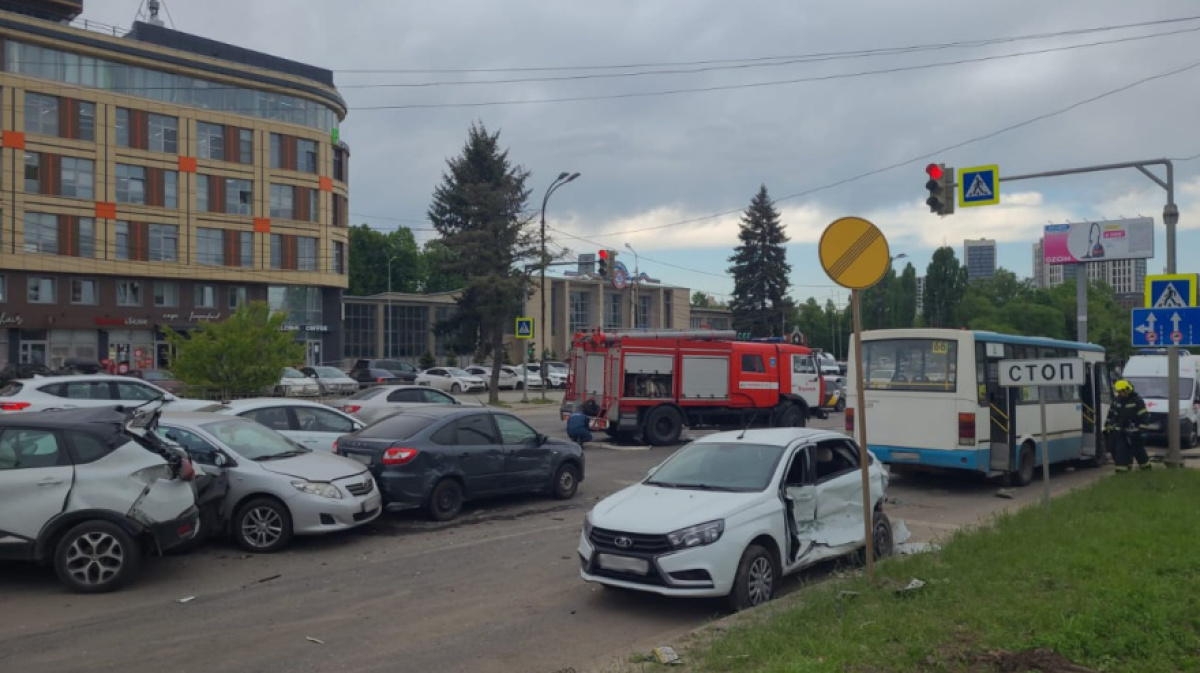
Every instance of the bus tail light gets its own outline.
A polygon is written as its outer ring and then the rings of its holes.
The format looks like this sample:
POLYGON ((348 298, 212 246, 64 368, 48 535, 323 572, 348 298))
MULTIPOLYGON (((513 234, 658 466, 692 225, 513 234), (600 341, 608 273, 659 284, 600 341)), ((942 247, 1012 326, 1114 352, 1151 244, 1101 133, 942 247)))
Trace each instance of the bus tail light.
POLYGON ((974 413, 958 413, 958 444, 961 446, 974 446, 976 443, 976 417, 974 413))
POLYGON ((844 412, 845 430, 847 432, 853 433, 854 429, 855 409, 847 407, 844 412))

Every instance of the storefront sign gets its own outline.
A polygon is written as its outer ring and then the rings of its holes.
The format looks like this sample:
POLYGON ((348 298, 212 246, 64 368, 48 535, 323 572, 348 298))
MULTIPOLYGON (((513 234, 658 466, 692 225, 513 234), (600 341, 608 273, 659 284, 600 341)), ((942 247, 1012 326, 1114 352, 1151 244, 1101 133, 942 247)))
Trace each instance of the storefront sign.
POLYGON ((286 324, 281 327, 281 331, 290 332, 328 332, 330 328, 326 325, 292 325, 286 324))
POLYGON ((179 314, 172 313, 168 314, 161 314, 161 320, 167 322, 176 320, 180 317, 179 314))
POLYGON ((189 322, 214 321, 221 319, 221 313, 217 312, 203 313, 198 313, 192 312, 188 317, 189 322))
POLYGON ((0 327, 7 326, 19 326, 23 324, 23 318, 19 315, 13 314, 9 314, 5 312, 0 312, 0 327))

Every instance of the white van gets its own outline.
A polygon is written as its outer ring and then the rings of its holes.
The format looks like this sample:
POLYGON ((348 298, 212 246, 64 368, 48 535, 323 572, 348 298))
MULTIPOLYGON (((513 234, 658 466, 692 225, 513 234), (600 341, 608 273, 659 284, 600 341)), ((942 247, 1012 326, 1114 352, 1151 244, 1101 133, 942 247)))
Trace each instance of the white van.
MULTIPOLYGON (((1168 390, 1168 357, 1164 354, 1133 355, 1126 364, 1122 372, 1122 378, 1132 384, 1136 392, 1144 399, 1151 418, 1148 439, 1157 443, 1166 441, 1168 427, 1167 423, 1170 405, 1168 390)), ((1179 356, 1179 389, 1175 396, 1180 412, 1181 426, 1180 430, 1181 444, 1189 449, 1200 444, 1200 373, 1200 357, 1181 350, 1179 356)))

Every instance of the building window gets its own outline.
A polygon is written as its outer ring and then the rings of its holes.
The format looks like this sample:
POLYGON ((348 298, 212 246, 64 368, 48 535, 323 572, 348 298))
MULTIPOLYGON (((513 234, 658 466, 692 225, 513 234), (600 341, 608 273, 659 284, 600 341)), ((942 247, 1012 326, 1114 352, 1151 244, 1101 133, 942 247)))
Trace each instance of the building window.
POLYGON ((270 184, 270 217, 284 219, 296 219, 294 216, 294 189, 291 185, 270 184))
POLYGON ((67 229, 69 242, 77 239, 77 244, 65 252, 60 248, 60 253, 82 257, 95 258, 95 224, 93 218, 73 218, 68 218, 67 229))
POLYGON ((28 193, 40 193, 41 189, 40 171, 41 161, 41 154, 27 151, 25 154, 25 191, 28 193))
POLYGON ((55 279, 51 277, 29 277, 27 299, 28 303, 47 304, 51 304, 55 303, 55 279))
POLYGON ((72 134, 68 137, 80 140, 95 141, 95 104, 90 102, 72 101, 76 109, 76 115, 72 122, 78 126, 70 130, 72 134))
POLYGON ((178 225, 150 224, 148 228, 149 238, 149 261, 172 262, 178 261, 178 225))
POLYGON ((314 271, 318 270, 318 242, 316 238, 308 237, 298 237, 298 270, 303 271, 314 271))
POLYGON ((333 175, 334 179, 343 182, 348 182, 348 150, 337 146, 333 151, 333 175))
POLYGON ((176 117, 154 114, 148 114, 148 125, 149 149, 153 151, 171 154, 176 154, 178 150, 178 121, 176 117))
POLYGON ((26 92, 25 97, 25 132, 32 134, 39 134, 79 140, 95 141, 95 103, 26 92))
POLYGON ((662 328, 666 329, 673 329, 673 292, 668 289, 663 294, 663 311, 664 315, 662 328))
POLYGON ((208 175, 196 174, 196 210, 200 212, 213 212, 210 206, 210 202, 209 198, 210 192, 210 179, 208 175))
POLYGON ((280 270, 284 269, 283 263, 284 257, 284 236, 279 234, 270 234, 270 243, 271 269, 280 270))
POLYGON ((28 253, 51 254, 59 255, 58 226, 58 216, 50 214, 26 212, 25 217, 24 246, 24 252, 28 253))
POLYGON ((643 329, 650 327, 651 303, 651 297, 647 295, 638 296, 637 323, 636 328, 643 329))
POLYGON ((249 180, 202 175, 197 175, 197 199, 196 206, 198 211, 245 215, 251 215, 253 206, 253 183, 249 180))
POLYGON ((284 137, 279 134, 270 134, 270 164, 271 168, 280 169, 284 168, 283 162, 284 144, 284 137))
POLYGON ((318 173, 318 146, 316 142, 311 140, 297 139, 296 144, 297 148, 298 170, 314 174, 318 173))
POLYGON ((117 164, 116 169, 117 184, 116 189, 116 199, 118 203, 133 204, 146 204, 146 168, 141 166, 117 164))
POLYGON ((149 113, 125 108, 117 108, 115 115, 115 127, 118 146, 171 154, 178 154, 178 121, 176 117, 149 113))
POLYGON ((143 305, 141 289, 142 289, 141 281, 123 280, 117 281, 116 288, 116 302, 118 306, 132 306, 139 307, 143 305))
POLYGON ((179 294, 178 284, 174 282, 160 281, 154 282, 154 307, 177 307, 179 294))
POLYGON ((238 152, 239 162, 243 164, 249 165, 253 163, 253 131, 246 129, 238 129, 238 152))
POLYGON ((196 235, 196 263, 200 265, 213 266, 219 266, 223 264, 224 259, 222 246, 223 242, 223 230, 211 228, 197 228, 196 235))
POLYGON ((570 309, 569 313, 570 331, 572 333, 588 330, 591 322, 589 309, 590 307, 589 295, 589 291, 572 291, 570 294, 570 309))
POLYGON ((94 196, 94 164, 93 160, 71 157, 61 157, 61 196, 92 200, 94 196))
POLYGON ((240 256, 239 265, 244 268, 250 268, 254 266, 253 253, 254 248, 252 232, 238 232, 239 240, 240 256))
POLYGON ((232 311, 247 303, 247 289, 244 287, 228 287, 228 308, 232 311))
POLYGON ((25 133, 54 136, 59 136, 59 101, 57 97, 30 92, 25 93, 25 133))
POLYGON ((225 160, 224 140, 224 126, 202 122, 197 122, 197 157, 204 159, 225 160))
POLYGON ((348 202, 346 197, 338 194, 332 194, 332 226, 344 227, 349 226, 348 221, 348 202))
POLYGON ((215 286, 204 284, 195 285, 195 301, 194 306, 197 308, 203 308, 212 309, 217 307, 216 292, 215 286))
POLYGON ((6 291, 7 285, 6 280, 6 276, 0 275, 0 303, 6 302, 7 293, 6 291))
POLYGON ((345 303, 344 339, 344 356, 350 358, 370 358, 379 355, 377 351, 378 337, 378 314, 375 305, 365 304, 345 303))
POLYGON ((605 323, 605 329, 613 329, 621 327, 622 303, 622 298, 620 294, 609 294, 606 310, 605 323))
POLYGON ((345 259, 345 244, 341 242, 333 242, 333 249, 334 253, 333 258, 333 272, 339 274, 346 274, 345 259))
POLYGON ((87 279, 71 279, 71 297, 70 301, 72 304, 89 305, 93 305, 97 304, 97 285, 95 280, 87 279))
POLYGON ((166 208, 173 209, 178 209, 178 173, 175 171, 162 171, 163 183, 163 196, 161 202, 157 203, 152 203, 152 205, 160 205, 166 208))
POLYGON ((130 223, 121 221, 115 222, 115 231, 114 258, 118 260, 131 260, 130 232, 130 223))
POLYGON ((230 214, 251 215, 253 202, 253 184, 251 180, 233 179, 225 179, 225 187, 226 197, 225 212, 230 214))

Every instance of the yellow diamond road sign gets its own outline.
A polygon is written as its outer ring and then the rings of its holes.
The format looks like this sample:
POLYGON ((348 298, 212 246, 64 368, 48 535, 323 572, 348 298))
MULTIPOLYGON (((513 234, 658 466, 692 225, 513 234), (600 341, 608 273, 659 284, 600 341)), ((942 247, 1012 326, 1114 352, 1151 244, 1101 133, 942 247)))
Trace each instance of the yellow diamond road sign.
POLYGON ((890 260, 889 246, 882 232, 872 222, 856 217, 845 217, 835 221, 828 226, 820 239, 819 254, 823 268, 834 282, 849 289, 862 290, 875 285, 886 273, 890 260))

